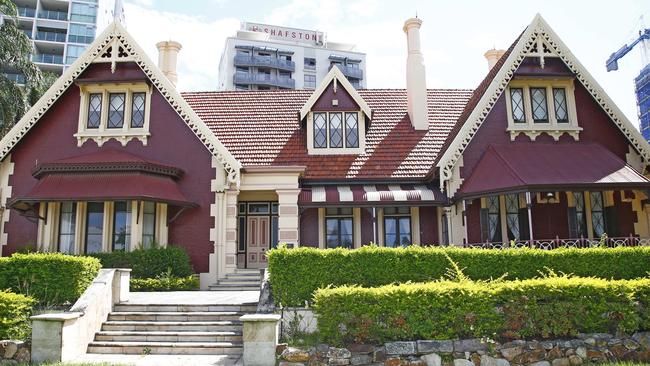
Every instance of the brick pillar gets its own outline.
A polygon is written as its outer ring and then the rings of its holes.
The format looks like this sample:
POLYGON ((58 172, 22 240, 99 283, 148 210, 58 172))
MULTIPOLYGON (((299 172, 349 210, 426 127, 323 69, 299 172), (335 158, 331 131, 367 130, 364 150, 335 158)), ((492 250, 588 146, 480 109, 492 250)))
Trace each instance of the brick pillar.
POLYGON ((295 247, 299 246, 299 221, 298 198, 301 189, 276 189, 279 204, 278 213, 278 219, 279 243, 293 244, 295 247))

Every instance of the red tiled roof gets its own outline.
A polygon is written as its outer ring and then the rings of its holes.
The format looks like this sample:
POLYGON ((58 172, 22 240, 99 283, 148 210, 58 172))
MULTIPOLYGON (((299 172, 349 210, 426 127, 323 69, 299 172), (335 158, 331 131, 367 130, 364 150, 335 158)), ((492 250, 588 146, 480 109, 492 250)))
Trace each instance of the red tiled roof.
POLYGON ((373 118, 366 136, 366 153, 359 155, 313 156, 307 155, 306 130, 299 120, 298 113, 313 91, 306 90, 246 91, 211 92, 191 92, 182 94, 191 107, 212 130, 226 147, 244 166, 273 166, 306 165, 304 180, 382 179, 407 181, 423 179, 432 167, 446 137, 460 115, 470 96, 472 91, 464 89, 436 89, 428 91, 429 115, 430 126, 429 131, 416 131, 412 128, 407 112, 406 89, 365 89, 358 92, 373 111, 373 118))
MULTIPOLYGON (((523 34, 523 31, 506 51, 489 71, 487 75, 473 92, 462 112, 457 122, 450 131, 443 144, 441 147, 441 151, 446 150, 451 144, 460 131, 462 127, 478 104, 480 100, 485 93, 497 74, 503 66, 505 62, 523 34)), ((440 153, 436 158, 435 163, 437 164, 442 155, 440 153)), ((432 174, 435 169, 435 166, 433 166, 430 173, 432 174)))
POLYGON ((610 151, 599 144, 545 143, 528 144, 490 145, 469 178, 461 186, 458 196, 474 196, 509 191, 540 190, 552 188, 585 189, 594 187, 609 188, 650 188, 650 181, 610 151))

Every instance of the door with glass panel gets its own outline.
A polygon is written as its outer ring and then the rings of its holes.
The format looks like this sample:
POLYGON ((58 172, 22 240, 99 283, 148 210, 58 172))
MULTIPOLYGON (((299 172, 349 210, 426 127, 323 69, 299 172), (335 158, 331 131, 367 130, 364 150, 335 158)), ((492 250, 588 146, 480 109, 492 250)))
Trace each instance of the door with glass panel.
POLYGON ((266 252, 269 248, 270 225, 269 225, 269 216, 249 216, 247 220, 247 268, 263 268, 267 267, 267 263, 266 252))

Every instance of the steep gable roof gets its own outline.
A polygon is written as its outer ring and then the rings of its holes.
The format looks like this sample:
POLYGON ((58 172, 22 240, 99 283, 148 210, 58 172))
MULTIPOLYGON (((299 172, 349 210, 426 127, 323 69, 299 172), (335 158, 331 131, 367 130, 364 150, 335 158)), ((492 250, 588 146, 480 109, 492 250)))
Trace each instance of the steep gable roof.
POLYGON ((443 146, 443 153, 439 155, 434 168, 439 169, 441 187, 451 177, 453 168, 504 90, 525 57, 547 53, 547 57, 559 57, 576 76, 586 89, 617 126, 639 153, 645 162, 650 162, 650 146, 634 126, 625 116, 601 87, 571 52, 541 16, 537 14, 529 25, 483 80, 468 103, 464 111, 449 135, 443 146))
POLYGON ((40 99, 0 141, 0 160, 5 158, 12 149, 29 131, 87 67, 91 64, 97 62, 111 63, 112 70, 121 62, 133 62, 137 64, 167 101, 198 138, 223 166, 227 173, 229 183, 239 184, 239 178, 241 165, 225 147, 214 134, 189 106, 176 89, 151 60, 120 23, 114 22, 108 27, 64 73, 47 91, 40 99))
POLYGON ((339 69, 338 67, 334 66, 331 69, 307 100, 300 110, 300 119, 303 120, 307 115, 319 98, 331 83, 335 83, 334 87, 342 86, 369 119, 371 116, 371 109, 339 69))

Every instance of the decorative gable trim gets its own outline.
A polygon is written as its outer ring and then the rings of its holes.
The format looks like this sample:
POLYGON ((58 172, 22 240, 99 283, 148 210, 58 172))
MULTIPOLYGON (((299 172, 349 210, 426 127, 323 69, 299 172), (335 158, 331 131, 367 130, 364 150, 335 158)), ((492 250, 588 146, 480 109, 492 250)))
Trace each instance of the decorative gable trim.
POLYGON ((198 138, 223 166, 227 173, 228 182, 239 185, 241 165, 224 146, 204 122, 195 113, 172 84, 162 73, 120 23, 114 22, 108 27, 64 73, 48 90, 39 100, 0 141, 0 160, 4 159, 14 147, 40 119, 67 89, 91 63, 104 62, 110 62, 112 71, 119 62, 135 62, 147 76, 162 95, 198 138))
POLYGON ((324 92, 333 80, 335 83, 335 89, 338 85, 342 86, 359 106, 361 110, 365 114, 367 118, 371 118, 371 110, 367 104, 339 69, 335 65, 325 77, 317 88, 316 88, 307 101, 300 110, 300 120, 303 120, 311 110, 313 106, 324 92))
POLYGON ((515 72, 525 57, 540 57, 540 62, 543 62, 543 58, 557 56, 562 60, 593 97, 639 153, 646 164, 650 161, 650 146, 629 120, 625 116, 586 69, 571 52, 541 16, 538 13, 517 42, 512 51, 467 119, 437 164, 440 172, 440 187, 444 188, 444 182, 451 179, 454 167, 498 99, 504 91, 515 72))

